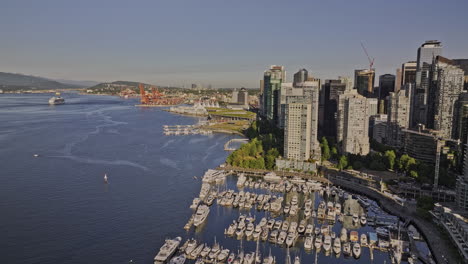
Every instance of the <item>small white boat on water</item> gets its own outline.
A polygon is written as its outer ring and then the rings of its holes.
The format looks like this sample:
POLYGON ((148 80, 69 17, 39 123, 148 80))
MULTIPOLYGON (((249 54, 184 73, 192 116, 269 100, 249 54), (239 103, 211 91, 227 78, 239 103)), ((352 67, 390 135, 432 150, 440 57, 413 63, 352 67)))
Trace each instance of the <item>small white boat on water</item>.
POLYGON ((104 176, 104 183, 108 183, 108 178, 106 173, 104 176))
POLYGON ((354 243, 352 250, 353 254, 355 258, 359 258, 361 254, 361 245, 358 243, 354 243))

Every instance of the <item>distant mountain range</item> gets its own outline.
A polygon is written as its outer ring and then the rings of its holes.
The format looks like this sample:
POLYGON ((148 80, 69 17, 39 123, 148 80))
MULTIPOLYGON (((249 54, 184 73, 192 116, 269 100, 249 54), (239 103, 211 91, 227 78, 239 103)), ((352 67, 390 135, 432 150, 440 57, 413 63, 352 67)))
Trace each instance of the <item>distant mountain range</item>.
POLYGON ((96 85, 100 83, 100 82, 93 81, 87 80, 81 80, 83 81, 77 80, 73 80, 59 79, 55 79, 55 81, 57 81, 61 83, 66 84, 77 86, 85 88, 87 87, 91 87, 96 85))
POLYGON ((26 75, 22 74, 12 73, 0 72, 0 89, 5 91, 26 90, 36 90, 59 89, 71 89, 84 88, 95 85, 99 82, 87 81, 58 80, 47 79, 49 78, 26 75))

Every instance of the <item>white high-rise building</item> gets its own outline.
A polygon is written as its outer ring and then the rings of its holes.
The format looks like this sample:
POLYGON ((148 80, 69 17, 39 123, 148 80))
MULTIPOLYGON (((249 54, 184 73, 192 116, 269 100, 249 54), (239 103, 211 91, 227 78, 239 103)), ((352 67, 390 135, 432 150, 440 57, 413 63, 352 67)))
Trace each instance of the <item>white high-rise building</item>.
POLYGON ((339 95, 337 123, 337 141, 342 143, 342 151, 345 153, 350 153, 354 154, 367 155, 370 150, 370 146, 368 133, 369 127, 369 118, 371 114, 370 100, 362 95, 357 94, 356 89, 349 92, 339 95))
POLYGON ((388 115, 386 137, 386 144, 393 146, 398 148, 403 146, 403 141, 404 133, 401 131, 408 128, 410 124, 410 102, 411 104, 410 95, 410 90, 413 86, 413 84, 407 84, 403 86, 404 89, 390 94, 387 98, 388 102, 388 115))
POLYGON ((284 147, 285 157, 289 159, 300 160, 305 160, 312 158, 319 161, 321 155, 320 146, 318 139, 318 131, 319 91, 319 85, 320 81, 315 80, 311 80, 296 84, 297 88, 285 86, 283 91, 289 91, 290 95, 286 95, 284 99, 285 103, 282 105, 281 112, 284 113, 284 121, 283 121, 285 133, 284 134, 284 147))

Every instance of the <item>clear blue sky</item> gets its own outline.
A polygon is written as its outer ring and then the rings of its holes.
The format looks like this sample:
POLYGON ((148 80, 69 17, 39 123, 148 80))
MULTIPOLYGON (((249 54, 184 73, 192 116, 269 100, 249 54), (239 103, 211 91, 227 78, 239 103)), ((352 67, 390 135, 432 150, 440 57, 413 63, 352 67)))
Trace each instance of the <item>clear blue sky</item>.
POLYGON ((442 41, 444 55, 450 58, 468 58, 468 0, 394 0, 343 0, 265 1, 257 0, 235 1, 213 0, 160 1, 100 0, 30 0, 0 0, 0 71, 22 73, 57 78, 104 81, 131 80, 166 85, 173 84, 178 85, 194 83, 211 84, 216 87, 257 87, 264 70, 271 64, 286 66, 289 81, 294 72, 303 67, 308 69, 314 76, 324 79, 343 75, 352 76, 354 69, 367 67, 368 63, 360 45, 361 40, 365 43, 371 56, 375 57, 376 74, 391 73, 405 61, 415 60, 418 46, 427 39, 436 39, 442 41))

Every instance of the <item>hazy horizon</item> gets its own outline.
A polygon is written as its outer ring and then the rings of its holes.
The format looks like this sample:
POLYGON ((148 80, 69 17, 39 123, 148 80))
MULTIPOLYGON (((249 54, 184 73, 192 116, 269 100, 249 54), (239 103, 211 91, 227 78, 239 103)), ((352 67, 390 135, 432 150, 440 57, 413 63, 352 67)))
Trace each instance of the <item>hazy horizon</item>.
POLYGON ((257 88, 264 70, 273 64, 286 66, 287 80, 291 81, 293 72, 305 67, 313 76, 323 79, 335 78, 340 75, 352 77, 355 69, 368 68, 368 62, 360 43, 364 42, 371 56, 375 58, 376 76, 387 73, 395 74, 396 68, 406 61, 415 60, 417 49, 425 40, 436 39, 442 42, 444 56, 450 58, 468 58, 468 35, 464 33, 468 27, 465 11, 468 7, 468 2, 446 1, 389 1, 334 1, 330 3, 306 1, 289 2, 277 1, 244 1, 228 2, 211 0, 198 2, 188 1, 88 1, 70 2, 53 0, 49 1, 9 1, 3 4, 0 14, 0 28, 2 32, 0 71, 25 74, 55 79, 80 80, 103 82, 121 80, 138 81, 162 85, 189 86, 194 83, 219 87, 240 87, 257 88))

